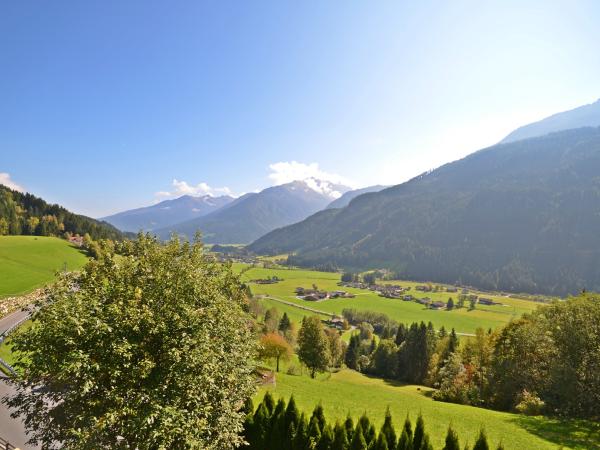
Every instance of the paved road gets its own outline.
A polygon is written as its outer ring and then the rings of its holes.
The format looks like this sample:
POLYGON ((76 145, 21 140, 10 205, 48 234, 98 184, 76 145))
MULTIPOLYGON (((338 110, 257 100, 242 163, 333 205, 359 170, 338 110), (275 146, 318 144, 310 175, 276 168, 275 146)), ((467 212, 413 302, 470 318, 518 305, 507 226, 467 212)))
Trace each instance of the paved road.
MULTIPOLYGON (((18 448, 25 450, 33 450, 37 448, 25 445, 27 439, 23 423, 18 419, 11 419, 10 412, 4 404, 0 404, 0 436, 18 448)), ((27 312, 18 311, 0 320, 0 334, 1 334, 27 316, 27 312)), ((12 393, 13 389, 0 378, 0 398, 12 393)))

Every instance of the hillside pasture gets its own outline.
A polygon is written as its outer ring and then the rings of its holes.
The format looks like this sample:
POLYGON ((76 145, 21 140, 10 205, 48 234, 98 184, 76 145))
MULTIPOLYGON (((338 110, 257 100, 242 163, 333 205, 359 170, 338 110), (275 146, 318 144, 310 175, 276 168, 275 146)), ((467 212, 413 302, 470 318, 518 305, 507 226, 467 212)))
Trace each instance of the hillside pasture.
POLYGON ((78 270, 87 262, 87 258, 80 250, 64 240, 52 237, 30 236, 0 236, 0 298, 26 293, 44 285, 53 280, 57 271, 65 270, 78 270))
POLYGON ((472 446, 481 427, 486 430, 492 449, 501 441, 507 450, 554 449, 560 448, 600 449, 600 425, 585 421, 575 420, 566 421, 539 416, 526 416, 463 405, 435 401, 430 397, 431 389, 422 386, 410 385, 370 377, 348 369, 343 369, 336 373, 325 373, 312 380, 306 373, 302 375, 287 375, 284 370, 277 375, 276 384, 262 387, 255 400, 259 401, 268 389, 274 396, 288 399, 293 394, 298 406, 309 415, 317 403, 322 403, 328 421, 344 420, 349 412, 355 421, 365 412, 378 428, 382 425, 386 409, 390 408, 396 429, 400 428, 407 414, 411 417, 414 426, 417 415, 423 413, 427 431, 430 435, 434 448, 442 448, 447 428, 451 423, 459 435, 463 447, 467 442, 472 446))

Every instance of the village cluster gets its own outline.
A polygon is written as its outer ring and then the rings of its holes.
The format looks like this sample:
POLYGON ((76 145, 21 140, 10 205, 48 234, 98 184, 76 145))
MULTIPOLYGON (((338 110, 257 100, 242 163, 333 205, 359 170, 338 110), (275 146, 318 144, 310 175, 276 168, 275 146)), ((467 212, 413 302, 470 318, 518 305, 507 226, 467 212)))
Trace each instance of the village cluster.
MULTIPOLYGON (((427 296, 423 297, 417 297, 410 294, 411 287, 391 284, 370 284, 352 281, 353 282, 339 282, 337 286, 357 289, 368 290, 376 293, 381 297, 406 301, 413 301, 423 305, 428 308, 437 310, 448 309, 452 309, 448 302, 433 300, 427 296)), ((466 288, 462 288, 459 294, 459 288, 452 286, 417 285, 414 289, 419 292, 444 292, 458 294, 458 301, 470 304, 472 309, 476 303, 483 305, 500 305, 502 304, 489 298, 483 297, 470 293, 466 288)), ((297 298, 309 301, 320 301, 335 298, 354 298, 355 294, 342 290, 327 291, 319 290, 315 285, 311 288, 298 287, 294 290, 297 298)))

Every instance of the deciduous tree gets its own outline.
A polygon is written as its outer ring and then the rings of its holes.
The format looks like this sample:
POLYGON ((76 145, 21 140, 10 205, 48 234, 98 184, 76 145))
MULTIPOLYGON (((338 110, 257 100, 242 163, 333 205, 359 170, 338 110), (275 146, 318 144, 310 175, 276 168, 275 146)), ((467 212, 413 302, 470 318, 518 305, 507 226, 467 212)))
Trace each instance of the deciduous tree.
POLYGON ((243 403, 254 391, 253 363, 255 347, 244 308, 245 298, 239 278, 229 266, 218 263, 205 253, 200 243, 180 243, 176 238, 164 245, 152 238, 143 235, 128 245, 126 255, 118 259, 110 255, 89 263, 79 276, 62 276, 55 286, 47 291, 47 301, 33 314, 34 326, 17 333, 13 339, 14 347, 23 357, 18 364, 22 376, 13 380, 17 393, 7 402, 24 418, 32 440, 47 448, 85 449, 90 448, 190 448, 221 449, 239 444, 244 416, 243 403))

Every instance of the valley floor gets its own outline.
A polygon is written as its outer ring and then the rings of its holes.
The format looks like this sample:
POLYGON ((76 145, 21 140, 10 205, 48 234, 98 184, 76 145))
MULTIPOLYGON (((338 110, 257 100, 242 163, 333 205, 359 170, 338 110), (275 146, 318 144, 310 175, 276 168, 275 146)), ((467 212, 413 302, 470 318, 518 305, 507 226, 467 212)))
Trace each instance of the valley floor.
MULTIPOLYGON (((493 329, 537 308, 539 303, 522 298, 516 298, 471 290, 469 292, 487 297, 502 304, 490 306, 478 304, 474 310, 470 310, 466 307, 450 311, 429 309, 414 301, 406 301, 381 297, 373 291, 337 286, 340 279, 340 273, 322 272, 297 269, 278 268, 268 269, 238 264, 234 268, 239 271, 245 270, 242 276, 245 281, 276 276, 284 280, 274 284, 249 284, 253 294, 271 297, 260 301, 267 307, 275 306, 281 313, 287 312, 293 320, 299 320, 310 312, 271 300, 276 299, 300 306, 318 310, 327 313, 340 315, 345 308, 354 308, 358 310, 369 310, 385 314, 398 322, 405 323, 424 321, 431 321, 436 328, 444 327, 449 330, 454 327, 458 333, 468 334, 473 333, 479 327, 493 329), (308 301, 298 298, 294 292, 296 287, 310 288, 314 283, 319 289, 331 291, 340 289, 355 294, 355 298, 338 298, 319 301, 308 301)), ((408 281, 393 281, 394 284, 411 287, 410 294, 417 298, 428 297, 432 300, 445 302, 451 297, 456 301, 459 294, 446 292, 419 292, 414 289, 419 283, 408 281)))

